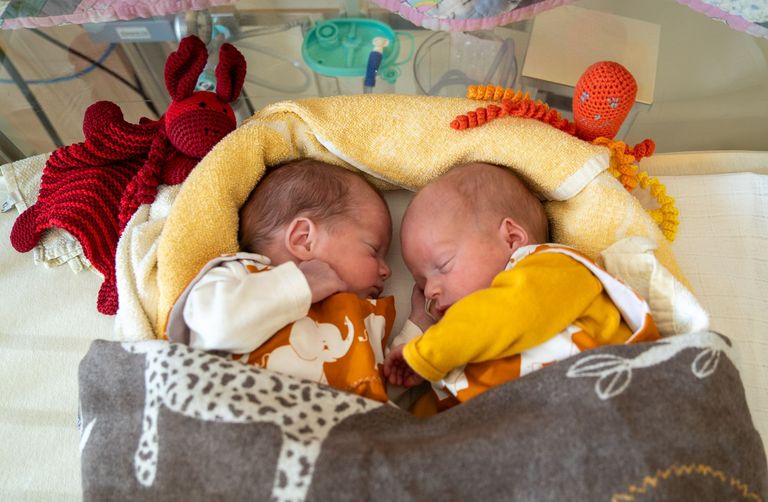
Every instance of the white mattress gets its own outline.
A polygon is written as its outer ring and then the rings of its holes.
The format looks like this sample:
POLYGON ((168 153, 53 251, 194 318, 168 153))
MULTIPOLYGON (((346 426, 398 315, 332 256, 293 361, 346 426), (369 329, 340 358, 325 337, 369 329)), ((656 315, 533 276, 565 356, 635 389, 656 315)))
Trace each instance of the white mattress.
MULTIPOLYGON (((91 340, 98 337, 108 337, 111 332, 112 319, 97 313, 94 300, 102 279, 91 272, 75 274, 66 266, 50 269, 34 265, 31 254, 19 254, 11 247, 9 237, 16 215, 15 211, 0 214, 0 397, 0 434, 3 444, 0 456, 0 500, 15 501, 50 501, 81 500, 78 448, 79 434, 76 427, 77 405, 77 374, 79 361, 87 350, 91 340)), ((3 181, 0 177, 0 201, 5 200, 3 181)))
MULTIPOLYGON (((95 312, 96 294, 102 279, 89 271, 75 274, 66 266, 50 269, 34 265, 31 256, 16 253, 9 244, 9 236, 16 213, 0 213, 0 396, 0 436, 4 441, 0 464, 0 500, 81 500, 77 425, 77 366, 93 338, 111 338, 112 319, 95 312)), ((655 174, 687 175, 661 178, 677 201, 682 220, 674 250, 700 301, 711 311, 713 328, 732 339, 753 416, 765 443, 768 435, 768 263, 768 176, 740 173, 746 171, 768 173, 768 152, 702 152, 659 155, 642 162, 655 174), (726 175, 690 176, 699 173, 734 172, 726 175)), ((387 293, 396 295, 400 326, 409 311, 411 280, 400 258, 398 238, 394 239, 390 255, 393 272, 387 293)), ((399 220, 410 193, 399 191, 387 194, 395 222, 399 220)), ((4 184, 0 180, 0 203, 4 198, 4 184)))
POLYGON ((745 386, 748 403, 764 443, 768 445, 768 176, 749 173, 717 175, 658 177, 666 185, 670 194, 674 194, 681 217, 679 237, 673 244, 673 249, 697 297, 711 315, 711 328, 731 338, 736 349, 734 356, 745 386))

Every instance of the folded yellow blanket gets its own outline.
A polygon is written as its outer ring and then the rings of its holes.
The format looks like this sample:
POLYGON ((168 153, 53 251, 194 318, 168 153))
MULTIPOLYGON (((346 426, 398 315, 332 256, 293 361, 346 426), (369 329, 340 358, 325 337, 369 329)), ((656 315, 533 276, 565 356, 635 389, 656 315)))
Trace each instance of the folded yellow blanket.
POLYGON ((581 250, 594 260, 600 252, 624 237, 635 235, 649 238, 657 245, 656 256, 675 276, 684 281, 666 240, 636 198, 607 172, 611 153, 607 147, 587 143, 541 122, 526 118, 504 118, 473 129, 458 131, 448 127, 453 117, 475 107, 469 99, 420 96, 359 95, 281 102, 266 107, 225 138, 194 168, 175 201, 158 243, 158 286, 159 294, 155 332, 162 337, 170 308, 185 287, 208 260, 221 254, 237 251, 238 210, 265 171, 265 166, 307 156, 366 173, 373 182, 384 189, 398 187, 416 190, 457 164, 472 161, 488 162, 511 167, 546 203, 554 240, 581 250))

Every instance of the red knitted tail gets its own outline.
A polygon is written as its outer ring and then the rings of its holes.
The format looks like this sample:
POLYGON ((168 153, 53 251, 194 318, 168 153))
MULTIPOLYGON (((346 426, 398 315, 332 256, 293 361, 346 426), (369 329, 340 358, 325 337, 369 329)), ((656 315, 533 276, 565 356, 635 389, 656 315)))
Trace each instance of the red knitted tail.
POLYGON ((37 211, 34 204, 18 216, 11 230, 10 239, 12 246, 19 252, 27 252, 33 249, 37 243, 37 237, 35 234, 35 224, 37 216, 37 211))
POLYGON ((118 292, 116 284, 116 276, 113 274, 105 278, 99 290, 97 298, 97 310, 101 313, 107 315, 113 315, 117 314, 119 305, 118 292))

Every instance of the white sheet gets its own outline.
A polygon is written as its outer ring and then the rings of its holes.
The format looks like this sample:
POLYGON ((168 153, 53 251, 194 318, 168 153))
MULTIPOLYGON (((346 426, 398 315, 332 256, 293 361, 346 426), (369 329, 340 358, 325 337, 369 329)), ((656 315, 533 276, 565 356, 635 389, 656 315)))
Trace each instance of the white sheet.
MULTIPOLYGON (((67 266, 50 269, 33 265, 32 255, 16 253, 8 242, 16 212, 0 213, 0 422, 0 437, 4 438, 0 464, 0 500, 60 501, 81 499, 78 447, 79 435, 75 425, 77 410, 77 366, 93 338, 111 338, 113 319, 97 313, 94 305, 101 278, 89 271, 74 274, 67 266)), ((768 336, 766 312, 768 287, 768 176, 738 174, 725 176, 687 176, 662 178, 681 209, 681 226, 674 250, 700 299, 711 312, 713 327, 733 339, 753 416, 765 443, 768 438, 768 336)), ((655 173, 723 172, 768 169, 768 153, 720 152, 660 155, 647 160, 655 173)), ((411 280, 400 258, 399 241, 395 238, 389 255, 394 274, 387 287, 387 293, 396 295, 399 327, 409 312, 411 280)), ((411 194, 402 190, 386 195, 397 222, 411 194)), ((4 184, 0 180, 0 203, 4 200, 4 184)))
MULTIPOLYGON (((81 500, 78 448, 79 434, 76 427, 78 384, 77 375, 79 361, 87 350, 91 340, 97 337, 109 337, 112 331, 112 318, 101 315, 95 309, 96 295, 102 280, 95 273, 84 271, 76 275, 67 265, 48 269, 41 265, 34 265, 31 254, 19 254, 11 247, 9 237, 16 215, 14 211, 0 214, 0 397, 0 436, 2 443, 0 458, 0 500, 47 500, 54 501, 81 500)), ((5 200, 5 184, 0 180, 0 201, 5 200)))
POLYGON ((749 173, 699 176, 658 177, 675 197, 681 216, 679 236, 672 247, 699 300, 711 314, 711 328, 731 338, 753 418, 765 444, 768 443, 768 176, 749 173))

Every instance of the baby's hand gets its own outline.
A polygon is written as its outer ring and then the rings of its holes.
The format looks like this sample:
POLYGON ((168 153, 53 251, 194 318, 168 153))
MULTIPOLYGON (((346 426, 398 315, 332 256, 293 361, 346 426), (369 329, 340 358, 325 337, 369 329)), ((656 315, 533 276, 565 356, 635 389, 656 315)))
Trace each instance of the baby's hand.
POLYGON ((298 266, 301 271, 304 275, 308 283, 312 296, 311 303, 315 303, 322 300, 335 293, 346 290, 347 286, 345 282, 341 280, 337 274, 326 262, 315 259, 301 262, 298 266))
POLYGON ((390 384, 406 387, 412 387, 422 383, 424 379, 410 368, 403 356, 403 349, 406 344, 401 344, 393 347, 384 359, 383 370, 384 376, 390 384))
POLYGON ((432 313, 426 311, 426 301, 423 290, 418 285, 414 284, 411 299, 411 313, 409 317, 409 320, 418 326, 422 332, 426 331, 429 327, 435 323, 435 317, 431 316, 432 313))

